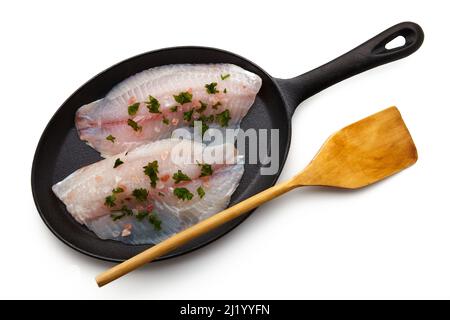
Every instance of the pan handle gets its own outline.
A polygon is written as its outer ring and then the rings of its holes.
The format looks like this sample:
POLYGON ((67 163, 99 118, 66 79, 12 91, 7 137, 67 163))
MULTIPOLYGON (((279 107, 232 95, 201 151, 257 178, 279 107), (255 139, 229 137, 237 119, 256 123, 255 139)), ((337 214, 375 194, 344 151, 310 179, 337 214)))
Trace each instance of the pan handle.
POLYGON ((424 39, 424 34, 422 29, 418 24, 411 22, 404 22, 393 26, 352 50, 326 64, 294 78, 288 79, 277 79, 277 82, 280 86, 287 100, 289 108, 292 114, 296 107, 303 101, 326 88, 350 77, 380 65, 394 61, 405 57, 416 51, 421 45, 424 39), (386 44, 400 36, 405 39, 405 44, 399 47, 390 49, 386 49, 386 44))

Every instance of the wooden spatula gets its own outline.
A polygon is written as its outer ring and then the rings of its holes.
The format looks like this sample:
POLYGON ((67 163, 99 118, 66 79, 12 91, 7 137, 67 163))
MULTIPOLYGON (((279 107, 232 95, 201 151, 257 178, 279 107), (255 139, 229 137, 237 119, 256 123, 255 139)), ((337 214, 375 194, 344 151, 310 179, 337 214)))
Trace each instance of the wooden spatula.
POLYGON ((98 285, 102 286, 163 255, 199 236, 297 187, 306 186, 327 186, 352 189, 364 187, 396 173, 414 164, 417 160, 417 152, 413 141, 396 107, 391 107, 348 126, 337 132, 327 140, 315 157, 305 169, 291 179, 266 190, 247 199, 179 233, 126 261, 97 276, 96 280, 98 285))

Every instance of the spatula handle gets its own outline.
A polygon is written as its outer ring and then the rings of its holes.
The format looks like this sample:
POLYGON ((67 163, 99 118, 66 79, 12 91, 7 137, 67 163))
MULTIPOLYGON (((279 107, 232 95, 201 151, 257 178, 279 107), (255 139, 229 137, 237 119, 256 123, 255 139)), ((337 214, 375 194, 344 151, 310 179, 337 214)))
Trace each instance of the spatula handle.
POLYGON ((296 187, 298 185, 292 180, 282 183, 261 192, 223 211, 210 217, 187 229, 152 247, 122 263, 102 273, 96 277, 96 282, 100 287, 109 283, 151 261, 185 244, 195 238, 212 230, 237 217, 249 211, 274 198, 283 194, 296 187))

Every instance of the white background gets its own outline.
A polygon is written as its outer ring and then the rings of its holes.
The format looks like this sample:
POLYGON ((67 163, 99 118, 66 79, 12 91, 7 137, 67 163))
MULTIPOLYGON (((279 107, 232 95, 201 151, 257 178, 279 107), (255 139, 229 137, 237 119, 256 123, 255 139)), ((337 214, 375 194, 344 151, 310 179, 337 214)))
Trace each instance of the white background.
POLYGON ((449 100, 450 43, 447 1, 307 1, 88 1, 41 1, 1 1, 0 8, 1 55, 0 64, 0 86, 2 94, 1 156, 0 291, 0 298, 114 298, 118 299, 277 298, 450 298, 450 275, 449 144, 450 109, 449 100), (328 135, 339 128, 392 105, 397 105, 415 140, 419 153, 419 160, 415 166, 381 183, 360 191, 342 192, 321 189, 297 190, 262 207, 241 226, 215 243, 186 256, 148 266, 102 289, 96 287, 93 277, 113 264, 95 260, 78 253, 61 243, 41 221, 32 199, 30 183, 31 162, 40 134, 55 111, 72 92, 94 75, 113 64, 136 54, 163 47, 185 45, 202 45, 222 48, 239 54, 255 62, 275 77, 293 77, 334 58, 392 25, 405 20, 415 21, 423 27, 426 35, 422 48, 410 57, 378 68, 335 85, 303 103, 294 115, 292 145, 281 180, 289 178, 307 164, 328 135))

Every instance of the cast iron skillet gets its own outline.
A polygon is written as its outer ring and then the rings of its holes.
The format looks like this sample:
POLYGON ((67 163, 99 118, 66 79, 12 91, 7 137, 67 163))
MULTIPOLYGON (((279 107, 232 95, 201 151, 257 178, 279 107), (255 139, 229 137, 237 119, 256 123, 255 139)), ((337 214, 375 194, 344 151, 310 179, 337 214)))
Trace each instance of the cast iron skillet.
MULTIPOLYGON (((79 139, 74 124, 74 114, 80 106, 105 96, 112 87, 126 78, 138 72, 153 67, 171 64, 194 63, 232 63, 257 74, 262 78, 263 84, 254 104, 242 123, 242 129, 253 128, 279 129, 280 141, 279 150, 280 168, 277 174, 269 176, 259 175, 260 164, 246 166, 244 175, 238 188, 231 199, 231 206, 275 184, 285 162, 289 150, 291 135, 291 118, 294 111, 301 102, 322 90, 347 78, 372 68, 407 56, 416 51, 422 44, 424 36, 421 26, 410 22, 404 22, 390 28, 349 52, 326 64, 302 75, 291 79, 277 79, 272 77, 254 63, 230 52, 206 47, 177 47, 158 50, 139 55, 119 63, 102 72, 90 80, 69 97, 53 116, 43 133, 36 150, 32 170, 32 191, 37 208, 43 220, 53 233, 66 244, 79 251, 90 256, 110 261, 123 261, 146 249, 148 245, 132 246, 109 240, 101 240, 86 228, 75 221, 52 192, 51 186, 79 168, 97 161, 101 159, 98 153, 79 139), (402 36, 407 40, 403 46, 389 50, 385 49, 386 44, 398 36, 402 36)), ((234 228, 246 219, 247 215, 236 219, 161 258, 174 257, 201 247, 217 239, 234 228)))

